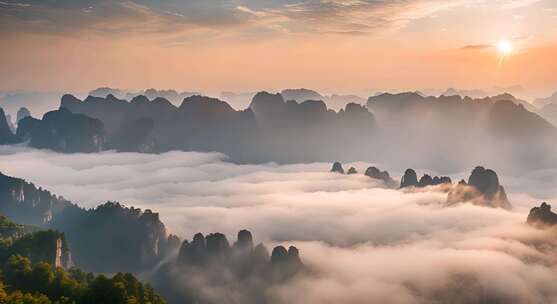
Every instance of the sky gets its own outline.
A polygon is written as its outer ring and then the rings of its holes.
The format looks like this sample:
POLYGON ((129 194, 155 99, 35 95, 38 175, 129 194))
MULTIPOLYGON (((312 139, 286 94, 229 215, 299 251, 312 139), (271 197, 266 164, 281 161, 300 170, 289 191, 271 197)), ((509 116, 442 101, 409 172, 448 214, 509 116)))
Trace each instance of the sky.
POLYGON ((1 0, 0 5, 0 34, 3 40, 0 55, 0 90, 83 91, 102 86, 130 89, 156 88, 216 92, 225 90, 244 91, 293 87, 308 87, 328 92, 369 92, 383 90, 421 90, 453 87, 470 89, 519 85, 529 89, 550 92, 557 90, 557 61, 553 59, 557 53, 557 2, 552 0, 299 0, 177 0, 163 1, 141 0, 132 1, 78 0, 1 0), (513 49, 508 54, 496 47, 505 40, 513 49))

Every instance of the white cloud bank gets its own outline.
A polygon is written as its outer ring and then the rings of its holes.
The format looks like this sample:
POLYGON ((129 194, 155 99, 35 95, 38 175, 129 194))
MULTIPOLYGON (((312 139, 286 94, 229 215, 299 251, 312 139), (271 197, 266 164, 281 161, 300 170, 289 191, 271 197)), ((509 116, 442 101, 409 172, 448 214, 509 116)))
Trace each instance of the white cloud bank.
MULTIPOLYGON (((222 154, 173 152, 158 155, 110 152, 66 155, 20 148, 0 147, 0 171, 6 174, 24 178, 82 205, 92 207, 109 199, 159 212, 171 232, 190 239, 195 232, 223 232, 233 239, 237 231, 244 228, 251 230, 257 240, 292 243, 301 249, 302 260, 316 273, 274 290, 278 303, 489 303, 494 298, 508 303, 557 303, 557 230, 535 230, 524 224, 528 209, 540 202, 532 196, 555 197, 555 188, 550 185, 557 175, 554 169, 532 172, 522 177, 500 177, 516 207, 512 212, 464 204, 453 207, 442 207, 447 195, 436 191, 405 192, 383 188, 381 184, 360 174, 348 176, 329 173, 330 164, 266 165, 240 165, 228 163, 222 154)), ((354 164, 362 173, 368 164, 354 164)))

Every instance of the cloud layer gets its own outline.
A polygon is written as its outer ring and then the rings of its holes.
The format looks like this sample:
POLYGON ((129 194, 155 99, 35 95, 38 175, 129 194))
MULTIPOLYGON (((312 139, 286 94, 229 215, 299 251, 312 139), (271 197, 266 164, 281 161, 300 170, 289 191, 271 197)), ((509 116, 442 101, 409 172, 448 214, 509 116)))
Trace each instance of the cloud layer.
MULTIPOLYGON (((126 153, 112 153, 63 155, 21 148, 1 147, 0 152, 0 169, 3 173, 25 178, 83 205, 92 207, 107 200, 118 200, 127 204, 160 212, 170 231, 188 239, 196 232, 225 232, 231 241, 238 230, 246 228, 252 231, 257 241, 294 244, 301 250, 302 259, 313 270, 311 275, 301 277, 286 285, 273 289, 273 298, 280 303, 361 303, 378 302, 401 303, 478 303, 495 299, 510 303, 556 303, 557 293, 553 283, 557 280, 557 231, 533 229, 524 224, 528 209, 538 202, 533 195, 555 197, 555 187, 550 184, 556 175, 554 170, 539 171, 520 177, 500 177, 516 207, 512 212, 464 204, 453 207, 443 207, 447 194, 431 189, 409 192, 387 189, 383 185, 360 174, 348 176, 329 173, 330 164, 267 165, 240 165, 228 163, 222 154, 174 152, 157 155, 126 153)), ((361 173, 368 164, 354 163, 361 173)))

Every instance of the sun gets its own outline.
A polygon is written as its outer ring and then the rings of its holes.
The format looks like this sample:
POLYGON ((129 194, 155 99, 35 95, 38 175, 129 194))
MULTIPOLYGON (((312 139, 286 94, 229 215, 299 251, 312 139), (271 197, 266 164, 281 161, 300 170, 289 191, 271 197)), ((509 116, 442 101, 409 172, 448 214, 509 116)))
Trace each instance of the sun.
POLYGON ((498 50, 498 52, 502 55, 507 55, 511 54, 513 50, 513 46, 511 42, 506 40, 502 41, 500 41, 496 46, 498 50))

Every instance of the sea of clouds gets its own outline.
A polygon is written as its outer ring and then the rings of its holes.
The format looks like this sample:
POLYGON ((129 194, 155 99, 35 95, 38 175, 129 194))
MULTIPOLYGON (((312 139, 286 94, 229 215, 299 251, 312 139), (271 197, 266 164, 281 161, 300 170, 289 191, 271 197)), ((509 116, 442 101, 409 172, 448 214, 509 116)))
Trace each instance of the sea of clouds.
MULTIPOLYGON (((273 290, 278 303, 499 303, 557 303, 557 231, 553 229, 540 230, 527 226, 525 222, 529 209, 543 200, 550 202, 557 197, 556 168, 527 172, 520 176, 499 176, 514 206, 513 211, 486 208, 467 204, 445 207, 446 193, 433 188, 416 191, 403 191, 386 188, 382 183, 360 174, 371 164, 359 163, 345 165, 345 169, 353 165, 361 172, 355 176, 329 173, 330 163, 283 165, 241 165, 228 162, 224 155, 215 153, 171 152, 157 155, 151 154, 105 152, 96 154, 61 154, 16 147, 0 147, 0 170, 5 174, 23 178, 85 207, 92 207, 110 200, 158 212, 170 232, 189 239, 197 232, 223 232, 232 240, 240 229, 250 229, 258 242, 294 244, 299 248, 304 262, 312 271, 312 275, 298 278, 273 290)), ((397 178, 405 169, 402 163, 399 168, 386 168, 397 178)), ((468 171, 450 177, 454 179, 467 178, 468 171)))

